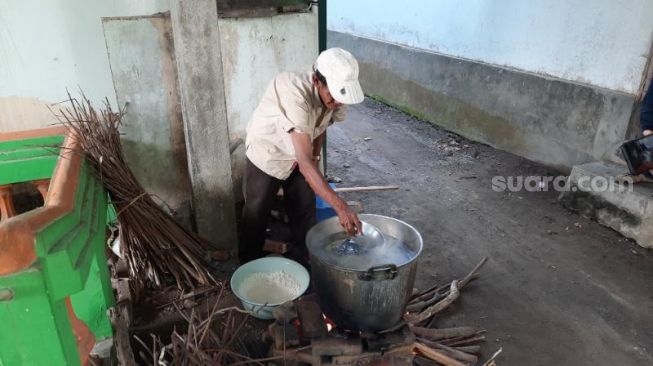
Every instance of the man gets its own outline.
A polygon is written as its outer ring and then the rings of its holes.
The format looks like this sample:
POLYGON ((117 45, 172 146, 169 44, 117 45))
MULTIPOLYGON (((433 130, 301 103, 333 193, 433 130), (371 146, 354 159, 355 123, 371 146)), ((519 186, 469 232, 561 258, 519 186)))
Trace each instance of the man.
POLYGON ((649 86, 641 105, 640 112, 640 124, 643 136, 647 136, 653 133, 653 79, 649 86))
POLYGON ((305 241, 306 232, 316 223, 315 210, 315 193, 334 208, 344 229, 352 235, 360 231, 361 224, 355 212, 331 189, 318 168, 318 164, 326 129, 331 123, 342 121, 345 117, 345 104, 356 104, 363 101, 364 96, 358 80, 358 63, 350 53, 340 48, 332 48, 321 53, 317 59, 312 72, 300 74, 286 72, 279 75, 270 83, 252 116, 247 129, 246 148, 247 161, 245 171, 245 204, 242 217, 239 256, 241 263, 262 257, 268 219, 272 205, 279 188, 283 188, 285 205, 292 229, 293 243, 290 255, 306 265, 308 257, 305 241))
MULTIPOLYGON (((652 80, 645 95, 640 108, 640 127, 643 136, 647 136, 653 134, 653 80, 652 80)), ((649 182, 647 183, 653 182, 653 171, 649 171, 635 176, 627 175, 618 179, 628 178, 632 183, 649 182)))

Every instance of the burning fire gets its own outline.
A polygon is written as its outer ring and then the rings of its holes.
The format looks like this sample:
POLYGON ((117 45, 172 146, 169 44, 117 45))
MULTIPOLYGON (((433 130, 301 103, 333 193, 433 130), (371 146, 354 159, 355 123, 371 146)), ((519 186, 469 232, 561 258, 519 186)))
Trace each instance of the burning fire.
POLYGON ((335 328, 335 324, 324 314, 322 314, 322 316, 326 325, 328 333, 329 332, 330 332, 335 328))

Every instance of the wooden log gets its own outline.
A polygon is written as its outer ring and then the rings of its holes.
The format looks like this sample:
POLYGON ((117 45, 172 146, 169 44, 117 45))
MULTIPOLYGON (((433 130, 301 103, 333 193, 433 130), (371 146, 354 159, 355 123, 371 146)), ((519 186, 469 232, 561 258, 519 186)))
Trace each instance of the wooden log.
POLYGON ((475 356, 451 347, 446 346, 436 342, 425 339, 418 338, 418 341, 432 348, 441 350, 445 354, 458 360, 474 364, 478 361, 478 357, 475 356))
POLYGON ((395 348, 407 345, 412 345, 415 341, 415 335, 408 327, 404 327, 400 330, 388 333, 383 333, 376 337, 367 339, 366 342, 368 351, 386 351, 395 348))
POLYGON ((406 312, 419 312, 445 298, 447 296, 436 292, 432 297, 426 300, 416 302, 408 304, 406 308, 406 312))
POLYGON ((329 337, 325 338, 318 338, 311 341, 312 354, 315 356, 334 356, 355 355, 363 354, 363 346, 360 338, 342 338, 329 337))
MULTIPOLYGON (((441 286, 436 285, 424 291, 412 296, 408 304, 413 304, 433 298, 435 293, 441 294, 445 290, 450 286, 448 285, 441 286)), ((459 280, 459 290, 463 289, 467 284, 479 276, 478 272, 484 265, 487 262, 488 258, 484 257, 465 277, 459 280)), ((443 294, 446 295, 447 291, 443 294)))
POLYGON ((478 271, 482 268, 489 258, 485 257, 468 273, 468 275, 463 278, 463 279, 459 281, 459 289, 463 288, 476 276, 478 271))
POLYGON ((455 347, 469 345, 474 343, 479 342, 485 341, 486 337, 483 335, 478 335, 476 336, 462 339, 454 341, 444 341, 442 342, 451 347, 455 347))
POLYGON ((413 314, 409 313, 404 316, 404 319, 410 324, 417 324, 427 319, 441 311, 445 309, 452 303, 457 300, 460 295, 458 288, 458 280, 453 280, 451 286, 450 293, 444 299, 429 307, 420 313, 418 314, 413 314))
MULTIPOLYGON (((320 365, 321 363, 320 357, 312 355, 311 350, 309 349, 289 349, 285 350, 274 350, 273 354, 277 357, 273 357, 266 359, 270 361, 275 360, 294 360, 300 362, 307 363, 311 365, 320 365)), ((244 362, 240 364, 251 364, 251 360, 250 363, 244 362)), ((260 362, 264 360, 256 360, 260 362)), ((233 366, 236 364, 231 364, 233 366)))
POLYGON ((414 364, 418 366, 440 366, 441 364, 437 362, 431 360, 427 358, 420 356, 414 358, 414 364))
POLYGON ((132 323, 132 298, 129 286, 129 280, 125 279, 120 279, 116 280, 112 280, 112 284, 117 294, 117 299, 115 307, 109 309, 109 315, 114 331, 114 336, 117 361, 121 365, 136 365, 133 352, 131 345, 131 340, 129 330, 132 323))
POLYGON ((472 354, 477 354, 480 352, 481 348, 481 346, 479 345, 471 345, 469 346, 464 346, 454 347, 457 349, 464 352, 472 354))
POLYGON ((457 337, 470 337, 474 335, 478 332, 478 329, 471 327, 459 327, 451 328, 433 329, 418 327, 411 326, 410 329, 418 336, 426 338, 433 341, 457 337))
POLYGON ((275 348, 280 350, 292 347, 300 346, 300 340, 299 335, 296 328, 293 324, 279 324, 273 321, 268 327, 268 332, 272 338, 275 348))
POLYGON ((483 366, 488 366, 496 364, 494 362, 494 361, 502 352, 502 348, 498 348, 500 349, 496 351, 494 355, 483 364, 483 366))
POLYGON ((303 336, 312 339, 326 336, 328 334, 328 330, 323 318, 321 309, 318 303, 315 294, 311 294, 300 298, 296 303, 296 308, 301 324, 303 336))
POLYGON ((129 326, 125 320, 132 317, 127 312, 127 306, 119 304, 114 308, 109 309, 109 317, 111 320, 111 324, 113 328, 116 353, 116 357, 119 365, 136 365, 136 361, 134 358, 134 352, 131 346, 131 339, 129 336, 129 326))
POLYGON ((294 303, 291 301, 287 301, 289 302, 284 303, 273 309, 272 313, 277 323, 282 324, 290 323, 298 317, 298 315, 294 303))
POLYGON ((451 357, 446 355, 439 351, 431 348, 421 343, 416 342, 414 346, 416 351, 420 354, 434 361, 436 361, 446 366, 466 366, 465 364, 451 357))

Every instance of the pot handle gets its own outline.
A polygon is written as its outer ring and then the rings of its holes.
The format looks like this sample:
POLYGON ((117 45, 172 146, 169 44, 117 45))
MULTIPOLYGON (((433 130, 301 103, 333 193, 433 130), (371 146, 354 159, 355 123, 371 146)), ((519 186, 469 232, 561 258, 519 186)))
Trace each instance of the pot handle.
POLYGON ((397 274, 397 266, 393 264, 387 264, 369 268, 366 272, 361 273, 360 279, 364 281, 373 281, 390 280, 395 278, 397 274))

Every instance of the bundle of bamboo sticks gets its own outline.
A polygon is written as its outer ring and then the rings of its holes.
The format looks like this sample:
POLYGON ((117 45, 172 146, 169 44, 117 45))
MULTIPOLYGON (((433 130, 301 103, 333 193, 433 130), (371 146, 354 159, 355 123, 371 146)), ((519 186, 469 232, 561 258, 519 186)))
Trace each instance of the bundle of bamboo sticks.
POLYGON ((185 324, 173 330, 171 334, 151 334, 151 340, 141 339, 136 336, 133 337, 145 350, 135 355, 139 365, 230 365, 240 363, 266 365, 253 359, 249 355, 247 337, 252 335, 247 333, 246 324, 251 319, 248 312, 231 305, 235 299, 234 295, 222 285, 216 297, 204 297, 204 304, 188 309, 174 305, 179 313, 183 317, 185 324), (205 307, 210 307, 207 312, 205 307))
POLYGON ((61 123, 67 127, 72 137, 78 140, 81 153, 87 158, 94 173, 101 181, 116 209, 120 228, 121 248, 122 257, 126 260, 131 278, 140 286, 147 285, 160 288, 169 279, 173 278, 179 288, 187 286, 193 287, 216 282, 206 268, 205 255, 207 251, 205 242, 196 234, 179 225, 167 212, 163 210, 141 186, 125 161, 122 149, 119 130, 124 112, 113 112, 109 101, 105 101, 103 109, 96 110, 88 98, 81 94, 81 100, 74 98, 68 93, 69 99, 66 106, 53 113, 61 123))

